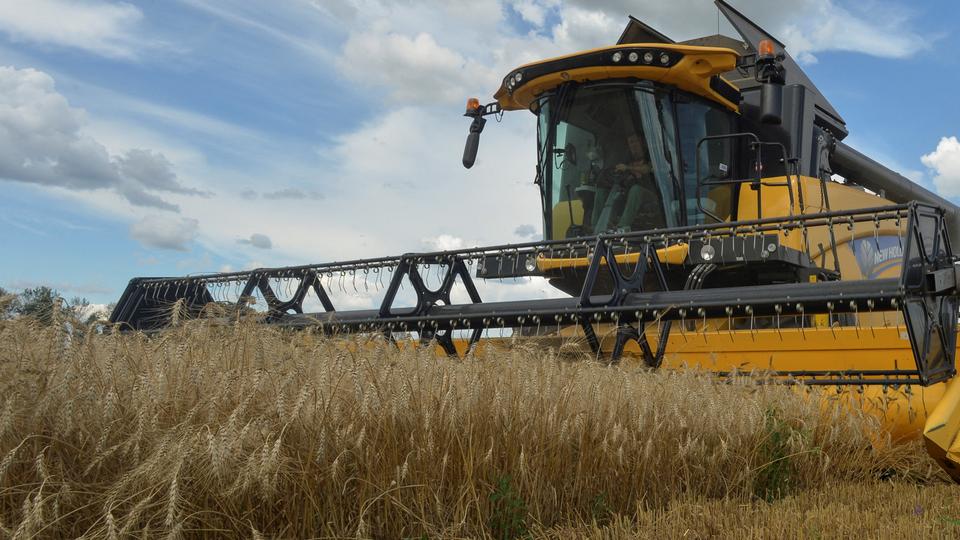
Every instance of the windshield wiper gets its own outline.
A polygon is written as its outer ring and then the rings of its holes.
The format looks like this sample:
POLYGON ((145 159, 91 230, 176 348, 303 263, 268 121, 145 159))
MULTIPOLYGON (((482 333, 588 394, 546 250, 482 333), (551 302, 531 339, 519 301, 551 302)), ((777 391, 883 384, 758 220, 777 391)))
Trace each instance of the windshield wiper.
MULTIPOLYGON (((668 164, 669 172, 672 184, 675 191, 674 197, 680 198, 681 188, 679 180, 676 175, 673 160, 672 154, 668 145, 671 144, 676 144, 676 137, 668 143, 664 120, 662 100, 655 95, 655 100, 662 141, 663 143, 664 156, 668 164)), ((676 125, 674 129, 676 134, 676 125)))
MULTIPOLYGON (((549 116, 548 121, 548 131, 547 135, 538 146, 538 150, 537 173, 535 183, 543 189, 544 170, 545 166, 544 157, 547 153, 547 145, 551 145, 556 133, 556 129, 561 119, 565 117, 573 101, 573 96, 575 93, 575 87, 571 82, 560 86, 555 94, 547 99, 556 100, 553 104, 557 107, 549 107, 548 112, 549 116)), ((538 136, 542 123, 538 122, 538 136)), ((543 109, 541 105, 540 110, 542 115, 543 109)))

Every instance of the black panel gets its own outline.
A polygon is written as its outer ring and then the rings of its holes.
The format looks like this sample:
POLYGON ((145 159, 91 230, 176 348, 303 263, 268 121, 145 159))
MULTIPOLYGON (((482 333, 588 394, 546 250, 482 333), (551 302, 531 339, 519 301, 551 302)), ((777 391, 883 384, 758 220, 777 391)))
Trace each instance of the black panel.
POLYGON ((764 39, 769 39, 775 42, 778 54, 784 54, 783 65, 786 71, 786 82, 787 86, 795 84, 803 86, 811 92, 811 100, 816 110, 816 118, 821 125, 828 126, 838 139, 842 139, 846 136, 847 132, 844 120, 809 78, 803 70, 786 51, 783 44, 759 26, 747 18, 723 0, 714 0, 717 7, 738 32, 745 42, 750 45, 752 54, 756 52, 759 42, 764 39))
POLYGON ((740 91, 735 87, 720 77, 715 75, 710 78, 710 88, 729 101, 738 106, 742 97, 740 91))
POLYGON ((671 44, 675 42, 670 38, 637 19, 631 15, 628 23, 621 35, 617 43, 618 45, 636 43, 667 43, 671 44))

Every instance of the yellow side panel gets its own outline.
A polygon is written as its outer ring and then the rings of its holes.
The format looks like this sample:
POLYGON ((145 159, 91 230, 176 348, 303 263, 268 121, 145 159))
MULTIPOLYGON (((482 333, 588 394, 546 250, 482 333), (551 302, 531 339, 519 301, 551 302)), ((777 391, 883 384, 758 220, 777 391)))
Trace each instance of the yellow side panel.
MULTIPOLYGON (((884 220, 877 223, 867 221, 850 224, 838 218, 831 231, 827 226, 810 227, 804 230, 794 229, 778 234, 782 244, 807 253, 825 268, 834 270, 835 254, 844 280, 852 280, 891 277, 899 276, 899 252, 893 253, 895 259, 878 268, 879 272, 872 275, 864 275, 854 253, 853 243, 863 239, 875 240, 880 245, 879 237, 898 237, 904 235, 907 220, 902 220, 899 224, 892 220, 884 220)), ((738 201, 737 220, 748 220, 783 217, 786 221, 795 216, 825 212, 819 179, 801 176, 799 185, 792 176, 793 206, 787 187, 763 185, 758 193, 762 204, 761 213, 758 217, 757 204, 758 192, 749 188, 746 184, 741 187, 738 201), (804 204, 801 208, 800 202, 801 190, 804 204)), ((827 182, 827 190, 831 209, 835 211, 891 205, 891 201, 866 193, 859 189, 833 182, 827 182)), ((786 177, 764 178, 764 184, 777 184, 786 182, 786 177)))
MULTIPOLYGON (((574 268, 585 267, 589 266, 590 261, 586 258, 564 258, 544 256, 538 257, 538 269, 542 272, 574 268)), ((685 261, 689 247, 685 244, 677 244, 664 248, 658 249, 657 254, 659 259, 663 264, 670 265, 681 265, 685 261)), ((614 256, 618 263, 629 265, 636 264, 639 256, 638 252, 614 256)))
MULTIPOLYGON (((915 369, 915 363, 906 330, 903 326, 875 327, 795 328, 729 331, 718 327, 721 322, 708 319, 705 333, 702 321, 687 320, 687 326, 695 326, 696 330, 684 329, 682 324, 674 323, 666 347, 662 365, 663 369, 682 369, 695 368, 718 372, 744 371, 819 371, 915 369)), ((944 395, 945 383, 924 387, 914 385, 885 389, 880 386, 864 386, 862 392, 856 387, 844 387, 843 401, 855 401, 858 407, 878 417, 896 439, 917 438, 923 432, 928 411, 932 411, 944 395)), ((599 336, 603 355, 608 356, 612 350, 615 336, 614 326, 594 326, 599 336)), ((624 356, 641 362, 642 354, 637 342, 630 341, 625 348, 624 356)), ((652 323, 647 326, 647 339, 651 349, 656 350, 659 325, 652 323)), ((960 411, 954 420, 960 429, 960 411)), ((567 332, 577 333, 579 329, 571 328, 567 332)), ((946 448, 956 440, 951 438, 946 448)))
POLYGON ((571 224, 571 210, 573 216, 574 222, 578 224, 583 223, 583 207, 581 199, 575 199, 572 201, 562 201, 557 203, 554 207, 552 213, 552 234, 551 238, 561 239, 567 237, 567 231, 571 224))
POLYGON ((930 414, 924 427, 924 436, 928 452, 956 481, 960 482, 960 380, 956 377, 947 383, 947 388, 943 397, 930 414))

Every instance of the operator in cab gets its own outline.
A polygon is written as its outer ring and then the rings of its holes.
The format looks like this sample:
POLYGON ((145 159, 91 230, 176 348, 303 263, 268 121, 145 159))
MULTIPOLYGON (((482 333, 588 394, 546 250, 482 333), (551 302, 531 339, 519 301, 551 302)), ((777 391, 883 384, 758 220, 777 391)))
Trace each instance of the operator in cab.
POLYGON ((598 178, 596 199, 591 220, 595 232, 614 230, 626 232, 640 228, 645 228, 648 223, 654 224, 659 221, 659 200, 651 174, 652 168, 647 155, 642 137, 632 132, 626 138, 626 151, 616 164, 603 170, 598 178))

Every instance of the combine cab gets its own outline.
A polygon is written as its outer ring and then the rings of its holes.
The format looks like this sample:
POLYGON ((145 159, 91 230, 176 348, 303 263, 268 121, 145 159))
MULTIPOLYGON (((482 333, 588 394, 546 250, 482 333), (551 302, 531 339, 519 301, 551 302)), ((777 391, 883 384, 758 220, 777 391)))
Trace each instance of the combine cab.
POLYGON ((130 282, 110 320, 126 330, 157 331, 170 324, 173 310, 229 316, 260 303, 264 323, 319 329, 327 333, 368 333, 432 343, 445 354, 460 355, 473 346, 497 346, 504 332, 546 340, 581 338, 584 350, 613 362, 633 357, 653 368, 701 367, 721 374, 757 370, 787 384, 857 387, 865 404, 882 395, 886 407, 878 412, 895 435, 913 438, 923 431, 932 454, 954 478, 960 479, 960 383, 956 382, 957 271, 949 237, 960 237, 959 208, 845 145, 846 123, 775 39, 720 0, 716 5, 742 36, 742 41, 715 35, 678 44, 632 17, 618 44, 521 66, 507 74, 490 105, 471 98, 465 115, 472 119, 462 164, 473 166, 487 117, 521 109, 535 114, 538 128, 538 185, 542 194, 543 241, 323 264, 175 278, 136 278, 130 282), (542 276, 568 297, 483 302, 478 280, 500 279, 542 276), (334 292, 376 292, 377 309, 337 310, 334 292))

